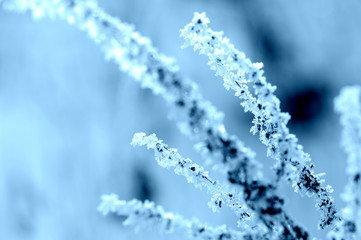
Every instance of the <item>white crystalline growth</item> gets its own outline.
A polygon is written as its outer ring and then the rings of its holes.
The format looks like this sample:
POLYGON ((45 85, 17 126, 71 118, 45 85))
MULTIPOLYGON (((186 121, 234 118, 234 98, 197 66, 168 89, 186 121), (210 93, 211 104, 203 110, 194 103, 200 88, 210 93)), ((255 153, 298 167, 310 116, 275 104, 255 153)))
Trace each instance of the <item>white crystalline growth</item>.
POLYGON ((209 226, 207 224, 201 223, 198 219, 194 218, 190 220, 185 218, 180 215, 164 211, 163 207, 157 206, 152 202, 148 201, 142 202, 135 199, 130 201, 118 200, 118 197, 114 193, 109 195, 103 195, 102 200, 98 208, 99 211, 106 215, 110 213, 114 213, 120 216, 125 216, 126 218, 123 224, 126 226, 136 227, 136 230, 147 229, 153 229, 155 228, 161 232, 168 233, 176 233, 185 235, 192 239, 215 240, 232 240, 261 239, 260 237, 254 236, 250 238, 250 235, 228 228, 224 225, 215 227, 209 226))
POLYGON ((251 131, 254 134, 258 133, 262 143, 267 146, 267 155, 277 160, 276 172, 277 174, 277 183, 283 176, 289 180, 296 191, 314 197, 316 201, 316 207, 321 211, 321 221, 318 227, 322 228, 332 225, 339 220, 333 201, 331 194, 332 190, 331 186, 325 186, 324 181, 320 176, 314 173, 314 166, 309 155, 303 151, 303 147, 299 144, 296 136, 291 134, 287 126, 290 116, 288 113, 281 112, 280 105, 280 101, 274 94, 276 87, 267 82, 262 69, 263 63, 252 63, 250 59, 242 52, 236 49, 229 39, 223 36, 223 32, 214 32, 208 25, 210 22, 204 13, 195 13, 192 22, 184 27, 181 31, 181 35, 185 40, 184 47, 192 46, 202 54, 206 55, 209 59, 210 68, 215 71, 217 76, 221 76, 224 81, 224 86, 227 90, 231 89, 235 91, 235 95, 242 100, 241 104, 246 112, 250 112, 254 115, 253 124, 251 131), (248 84, 252 84, 253 92, 249 88, 248 84))
POLYGON ((242 193, 235 193, 228 190, 226 186, 217 181, 210 179, 208 171, 205 171, 203 167, 197 164, 192 162, 192 160, 188 158, 184 158, 178 153, 177 149, 170 148, 160 140, 153 134, 147 136, 145 133, 136 133, 132 140, 131 145, 136 146, 147 146, 148 149, 153 149, 155 154, 155 158, 159 165, 167 169, 174 168, 174 172, 187 178, 188 183, 192 183, 195 187, 200 189, 204 188, 213 196, 211 201, 209 204, 213 211, 217 211, 224 206, 230 207, 240 219, 245 220, 249 218, 250 216, 249 210, 245 207, 242 193))
POLYGON ((341 145, 347 155, 347 167, 348 181, 345 187, 342 197, 346 204, 341 213, 342 215, 342 221, 338 224, 334 230, 329 233, 329 237, 336 240, 347 239, 354 240, 361 239, 361 159, 361 86, 349 86, 343 88, 339 96, 335 100, 335 109, 340 115, 340 122, 342 126, 342 134, 341 145))

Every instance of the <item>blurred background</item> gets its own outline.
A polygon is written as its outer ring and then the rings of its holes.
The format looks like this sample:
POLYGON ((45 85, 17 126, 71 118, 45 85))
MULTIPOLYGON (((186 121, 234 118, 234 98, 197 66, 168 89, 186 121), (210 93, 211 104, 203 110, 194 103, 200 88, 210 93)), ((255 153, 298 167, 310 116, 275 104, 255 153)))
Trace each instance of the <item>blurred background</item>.
MULTIPOLYGON (((236 228, 235 217, 228 209, 214 215, 207 206, 210 196, 186 183, 185 179, 157 166, 152 153, 143 149, 134 149, 129 144, 135 132, 155 133, 172 147, 178 148, 180 153, 200 164, 204 161, 187 138, 178 131, 174 121, 168 121, 168 108, 164 101, 149 90, 141 89, 138 83, 120 71, 114 63, 105 61, 100 49, 82 32, 64 22, 45 19, 34 21, 30 14, 18 14, 0 10, 0 239, 184 239, 183 236, 163 235, 150 231, 135 232, 121 225, 122 218, 112 216, 104 217, 96 211, 102 194, 117 193, 121 199, 150 199, 171 211, 190 218, 194 216, 212 225, 226 224, 236 228)), ((98 4, 110 14, 135 25, 138 31, 152 39, 154 45, 165 54, 176 58, 182 73, 198 83, 205 98, 211 100, 217 108, 225 113, 225 123, 229 132, 237 135, 257 152, 257 157, 264 165, 264 173, 268 175, 275 160, 266 157, 266 148, 249 132, 252 116, 243 112, 238 99, 224 89, 222 82, 207 65, 208 60, 189 49, 181 50, 182 41, 179 37, 179 29, 190 22, 194 11, 206 12, 214 30, 223 30, 239 50, 244 51, 253 62, 262 61, 268 81, 278 86, 277 94, 282 101, 282 110, 290 112, 292 119, 289 125, 316 164, 316 173, 326 172, 326 182, 335 188, 334 196, 339 209, 343 206, 340 195, 346 182, 346 157, 339 145, 341 129, 333 109, 333 100, 342 86, 361 83, 359 72, 361 61, 361 2, 357 0, 344 2, 325 0, 266 1, 252 0, 174 0, 170 1, 160 0, 103 0, 98 4)), ((313 200, 296 194, 288 183, 283 183, 279 193, 286 198, 286 207, 290 215, 315 237, 324 238, 327 231, 316 230, 320 215, 315 209, 313 200)))

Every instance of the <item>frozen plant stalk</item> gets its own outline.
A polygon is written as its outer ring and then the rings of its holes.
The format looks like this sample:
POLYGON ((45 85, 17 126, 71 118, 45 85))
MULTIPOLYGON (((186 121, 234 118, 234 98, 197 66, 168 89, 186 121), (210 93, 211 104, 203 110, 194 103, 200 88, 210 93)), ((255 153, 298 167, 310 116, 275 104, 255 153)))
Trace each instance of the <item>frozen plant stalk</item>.
MULTIPOLYGON (((202 167, 194 163, 190 159, 186 159, 180 156, 176 149, 170 148, 160 140, 153 134, 148 136, 144 133, 138 133, 134 135, 131 145, 136 146, 142 146, 146 145, 148 149, 153 149, 155 154, 155 158, 160 166, 167 168, 175 168, 174 171, 176 174, 185 176, 189 183, 193 183, 196 187, 200 188, 204 187, 213 196, 209 206, 215 211, 225 205, 229 207, 234 211, 236 215, 242 219, 249 216, 249 214, 243 204, 245 201, 256 213, 258 218, 268 229, 258 223, 257 227, 253 225, 252 228, 257 230, 264 235, 264 239, 308 239, 308 233, 294 223, 282 209, 283 200, 272 194, 275 190, 274 186, 268 185, 262 186, 260 182, 246 182, 244 188, 244 192, 235 193, 228 190, 226 185, 221 184, 217 181, 211 180, 207 171, 204 171, 202 167), (263 231, 268 234, 263 234, 263 231)), ((244 223, 238 225, 243 228, 244 223)))
POLYGON ((124 225, 134 225, 136 228, 157 226, 161 231, 172 232, 174 229, 186 231, 190 237, 201 239, 233 239, 256 240, 270 240, 269 236, 271 236, 264 227, 255 225, 251 226, 249 224, 250 215, 245 207, 241 203, 244 199, 241 193, 236 193, 229 191, 225 185, 211 179, 206 171, 200 166, 187 158, 183 158, 177 151, 177 149, 170 148, 160 140, 153 134, 148 136, 144 133, 138 133, 134 135, 131 144, 134 146, 147 146, 148 149, 154 149, 155 158, 159 165, 165 168, 173 168, 176 174, 185 176, 188 182, 193 184, 197 188, 204 188, 213 196, 209 206, 215 211, 221 208, 225 205, 231 208, 240 219, 238 225, 241 229, 241 233, 233 230, 229 230, 224 226, 208 229, 197 220, 186 220, 180 216, 164 212, 163 208, 154 206, 154 203, 147 201, 143 204, 137 200, 133 200, 129 202, 118 200, 116 195, 112 194, 102 196, 102 202, 97 209, 105 214, 112 212, 119 214, 117 215, 127 216, 124 225))
POLYGON ((216 110, 214 106, 203 98, 196 84, 180 74, 179 69, 173 60, 160 53, 152 45, 150 40, 134 30, 132 26, 121 21, 109 15, 96 5, 96 1, 66 0, 47 1, 43 0, 5 0, 3 5, 8 9, 15 11, 30 11, 35 18, 47 17, 64 20, 88 34, 90 38, 101 48, 107 58, 118 64, 121 70, 127 73, 139 82, 144 87, 150 88, 155 94, 159 94, 170 104, 182 132, 196 142, 197 150, 201 151, 206 158, 216 165, 222 165, 221 169, 226 173, 229 182, 240 187, 247 205, 255 212, 256 216, 268 229, 270 233, 275 233, 275 229, 283 229, 281 234, 286 238, 299 239, 307 239, 308 233, 294 223, 283 208, 284 200, 276 194, 277 185, 271 184, 264 179, 259 169, 260 165, 255 159, 255 153, 235 136, 228 133, 223 122, 223 113, 216 110))
MULTIPOLYGON (((96 1, 68 0, 0 0, 8 9, 22 11, 30 10, 35 18, 47 17, 65 20, 70 24, 88 33, 89 37, 101 48, 107 59, 111 59, 119 65, 120 69, 139 81, 143 87, 151 88, 155 94, 160 94, 172 107, 176 115, 178 123, 183 131, 196 142, 199 150, 216 164, 222 164, 222 168, 227 173, 229 182, 242 188, 238 203, 243 200, 263 224, 268 227, 270 232, 279 227, 285 230, 281 235, 286 239, 308 239, 308 234, 296 225, 283 210, 283 199, 277 196, 276 190, 279 179, 285 175, 294 183, 295 188, 319 199, 317 203, 325 215, 320 226, 330 225, 337 218, 332 200, 329 194, 331 188, 323 186, 323 181, 319 175, 315 175, 308 155, 303 152, 294 135, 290 134, 286 126, 289 116, 285 113, 280 113, 279 100, 273 93, 275 87, 266 82, 261 69, 262 64, 253 64, 246 58, 244 54, 235 50, 221 34, 204 27, 210 22, 204 15, 193 21, 192 25, 193 29, 187 29, 197 40, 196 48, 200 48, 202 52, 215 53, 209 55, 212 68, 225 79, 225 87, 237 89, 235 93, 245 100, 243 104, 246 110, 255 114, 254 125, 251 132, 260 134, 260 138, 268 147, 269 155, 277 159, 279 163, 277 170, 277 181, 271 184, 263 179, 259 170, 259 165, 252 150, 244 146, 243 142, 228 133, 223 123, 223 114, 202 97, 196 84, 179 73, 179 68, 172 59, 165 56, 152 46, 151 41, 135 31, 133 27, 109 15, 96 5, 96 1), (252 95, 247 86, 248 82, 254 82, 255 96, 252 95)), ((214 194, 212 208, 216 209, 226 202, 222 197, 226 197, 227 191, 222 194, 214 194)))
POLYGON ((156 206, 153 202, 148 201, 142 202, 138 200, 124 201, 118 200, 117 196, 113 194, 102 196, 102 202, 97 209, 105 215, 109 213, 114 213, 118 215, 127 217, 123 224, 126 226, 132 226, 139 230, 142 229, 151 229, 156 228, 161 232, 168 233, 175 233, 187 235, 190 239, 211 240, 242 240, 255 239, 250 236, 235 230, 227 228, 225 225, 214 227, 212 227, 200 222, 198 219, 194 218, 192 220, 186 219, 180 215, 167 212, 160 206, 156 206))
POLYGON ((208 171, 205 171, 202 166, 192 162, 192 160, 188 158, 184 158, 176 151, 178 149, 170 148, 160 140, 159 140, 154 133, 148 136, 144 133, 138 133, 134 135, 131 145, 136 146, 147 146, 148 149, 154 149, 155 158, 159 165, 164 168, 174 168, 174 172, 178 175, 182 175, 186 177, 188 182, 193 184, 197 188, 204 188, 212 195, 212 199, 209 205, 214 212, 218 210, 225 205, 231 208, 240 219, 245 219, 250 217, 249 211, 243 204, 242 194, 229 191, 226 186, 217 181, 212 180, 208 175, 208 171))
POLYGON ((342 88, 340 95, 335 100, 335 109, 340 115, 340 122, 342 126, 342 137, 341 144, 347 156, 347 173, 349 177, 342 197, 346 204, 345 208, 342 211, 342 220, 333 231, 329 232, 329 237, 334 240, 350 239, 351 240, 361 239, 361 189, 361 107, 361 86, 351 86, 342 88))
POLYGON ((254 124, 250 131, 254 134, 259 133, 259 137, 262 143, 266 145, 268 150, 268 155, 278 161, 277 172, 277 182, 282 176, 286 175, 288 180, 292 183, 296 191, 300 191, 309 196, 314 196, 316 200, 316 207, 321 211, 322 217, 319 226, 321 228, 332 225, 339 220, 332 198, 329 194, 333 191, 330 185, 324 187, 324 181, 321 176, 314 173, 314 166, 309 155, 303 151, 303 147, 299 144, 295 135, 290 134, 287 124, 290 118, 289 114, 281 112, 280 107, 280 100, 273 94, 276 89, 276 87, 267 82, 265 77, 263 76, 262 63, 253 63, 246 57, 244 53, 239 51, 231 44, 229 39, 223 36, 223 32, 215 32, 207 26, 211 22, 204 14, 195 13, 194 17, 191 23, 181 30, 181 36, 185 39, 185 43, 183 47, 194 46, 194 50, 199 50, 199 54, 208 55, 210 68, 223 78, 224 82, 224 86, 227 90, 231 89, 235 91, 235 95, 244 101, 241 104, 246 112, 251 112, 254 116, 252 123, 254 124), (252 83, 254 90, 254 94, 252 94, 247 84, 252 83))
POLYGON ((108 60, 112 60, 119 65, 120 70, 127 73, 144 87, 151 89, 153 93, 161 95, 169 104, 172 108, 172 113, 176 116, 179 127, 185 134, 197 143, 197 149, 215 164, 223 164, 222 169, 231 174, 238 172, 243 182, 245 177, 251 180, 256 180, 261 177, 260 165, 255 159, 255 153, 235 136, 228 133, 223 122, 223 113, 219 111, 209 102, 204 99, 199 90, 197 84, 181 75, 179 69, 174 60, 162 54, 152 45, 150 40, 134 30, 134 27, 111 16, 100 8, 94 0, 58 0, 54 1, 42 0, 3 0, 6 9, 23 12, 30 11, 35 18, 47 17, 64 20, 88 34, 90 38, 100 47, 108 60))

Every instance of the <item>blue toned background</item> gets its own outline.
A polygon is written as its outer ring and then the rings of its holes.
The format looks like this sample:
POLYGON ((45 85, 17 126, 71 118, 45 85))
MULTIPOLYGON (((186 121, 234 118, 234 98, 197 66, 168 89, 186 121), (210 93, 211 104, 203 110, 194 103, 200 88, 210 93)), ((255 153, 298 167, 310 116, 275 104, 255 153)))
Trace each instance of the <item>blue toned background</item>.
MULTIPOLYGON (((151 152, 132 148, 129 144, 134 133, 139 131, 154 132, 186 157, 190 157, 197 163, 204 164, 201 156, 193 150, 192 143, 177 130, 174 121, 167 120, 168 108, 162 99, 143 89, 132 79, 120 72, 114 63, 105 61, 101 52, 84 33, 64 22, 45 19, 34 21, 30 14, 17 14, 0 10, 0 239, 184 239, 182 236, 164 236, 152 231, 136 233, 120 224, 124 219, 112 216, 104 217, 95 210, 102 194, 115 193, 122 199, 150 199, 172 211, 189 217, 195 216, 213 225, 226 224, 235 228, 236 217, 226 210, 214 215, 207 206, 209 196, 187 184, 183 178, 157 166, 151 152)), ((206 11, 213 29, 224 31, 238 49, 242 50, 254 61, 264 61, 266 75, 269 81, 278 86, 277 95, 282 99, 282 108, 293 116, 290 126, 314 161, 317 172, 326 172, 326 182, 335 188, 334 196, 339 209, 344 205, 339 196, 346 182, 346 157, 339 145, 341 129, 333 109, 333 100, 342 86, 361 82, 359 72, 361 61, 361 2, 354 0, 342 4, 338 1, 284 0, 267 1, 165 0, 133 0, 123 1, 110 0, 98 2, 108 13, 136 26, 138 31, 152 39, 154 45, 163 53, 176 58, 183 74, 192 78, 199 84, 204 96, 225 113, 226 126, 230 133, 236 134, 257 152, 257 158, 265 164, 264 173, 271 175, 270 168, 275 161, 266 157, 266 149, 255 136, 250 135, 251 116, 243 112, 238 99, 224 89, 220 78, 215 77, 207 65, 207 59, 196 54, 190 49, 180 50, 183 41, 179 36, 179 30, 191 20, 194 11, 206 11)), ((313 200, 295 194, 289 184, 283 183, 279 193, 286 198, 286 207, 291 216, 315 236, 323 239, 327 231, 317 231, 319 213, 315 210, 313 200)))

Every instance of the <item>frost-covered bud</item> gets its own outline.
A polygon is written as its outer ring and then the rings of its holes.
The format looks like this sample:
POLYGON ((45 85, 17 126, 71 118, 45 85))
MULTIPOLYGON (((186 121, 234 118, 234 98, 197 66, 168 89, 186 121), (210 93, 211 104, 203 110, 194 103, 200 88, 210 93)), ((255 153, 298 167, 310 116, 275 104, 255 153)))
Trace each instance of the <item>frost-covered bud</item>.
POLYGON ((241 104, 246 112, 251 112, 254 116, 253 125, 250 131, 254 134, 259 134, 259 138, 267 147, 268 156, 277 160, 276 173, 278 182, 284 175, 290 180, 296 191, 315 197, 317 208, 321 211, 322 219, 319 226, 322 228, 332 224, 340 218, 336 214, 335 207, 330 192, 323 183, 322 179, 314 173, 309 155, 304 152, 302 146, 298 144, 298 139, 292 134, 290 134, 287 124, 290 118, 289 114, 281 112, 280 105, 280 101, 274 94, 276 87, 267 82, 262 69, 263 63, 253 63, 243 53, 238 50, 230 43, 229 39, 224 37, 222 32, 216 32, 208 27, 209 20, 202 14, 195 13, 193 20, 181 30, 181 35, 185 41, 185 46, 193 46, 201 54, 208 55, 210 68, 223 78, 225 88, 235 90, 235 95, 242 100, 241 104), (249 90, 249 83, 254 88, 254 94, 249 90))

